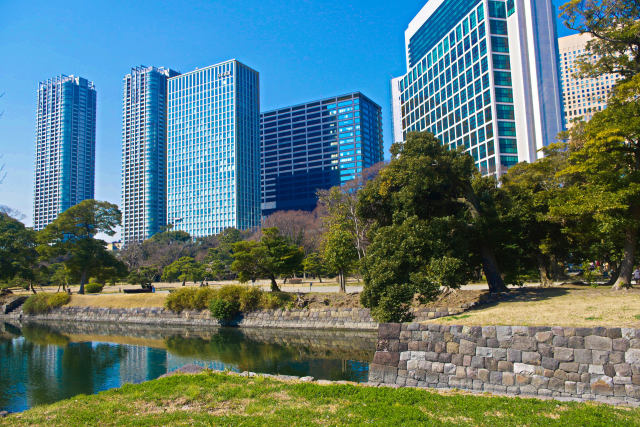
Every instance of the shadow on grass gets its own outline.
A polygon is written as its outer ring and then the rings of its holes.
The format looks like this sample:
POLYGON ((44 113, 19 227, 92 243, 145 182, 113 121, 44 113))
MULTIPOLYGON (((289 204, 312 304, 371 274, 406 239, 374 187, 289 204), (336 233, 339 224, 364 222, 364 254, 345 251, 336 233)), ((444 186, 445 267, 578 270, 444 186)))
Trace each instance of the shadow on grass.
MULTIPOLYGON (((548 300, 566 295, 569 293, 569 289, 558 287, 553 287, 549 288, 526 288, 514 289, 509 292, 502 295, 500 299, 483 303, 476 306, 464 312, 464 314, 471 314, 475 312, 489 308, 495 307, 502 303, 511 302, 538 302, 548 300)), ((578 291, 580 289, 574 289, 578 291)))

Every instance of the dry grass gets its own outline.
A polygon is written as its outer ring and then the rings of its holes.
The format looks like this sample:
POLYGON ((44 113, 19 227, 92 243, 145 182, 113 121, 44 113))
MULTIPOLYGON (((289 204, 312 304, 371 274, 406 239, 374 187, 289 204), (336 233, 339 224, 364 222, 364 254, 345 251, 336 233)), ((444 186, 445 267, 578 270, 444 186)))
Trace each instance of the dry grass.
POLYGON ((110 308, 135 308, 158 307, 163 307, 164 302, 168 294, 164 293, 154 293, 152 294, 108 294, 86 295, 72 295, 71 301, 67 306, 74 307, 87 307, 110 308))
POLYGON ((599 326, 640 327, 640 291, 635 289, 626 291, 613 291, 608 287, 593 288, 585 286, 564 285, 551 288, 531 288, 519 290, 517 299, 501 302, 466 312, 460 315, 437 319, 432 322, 459 325, 503 325, 548 326, 554 325, 571 326, 599 326))

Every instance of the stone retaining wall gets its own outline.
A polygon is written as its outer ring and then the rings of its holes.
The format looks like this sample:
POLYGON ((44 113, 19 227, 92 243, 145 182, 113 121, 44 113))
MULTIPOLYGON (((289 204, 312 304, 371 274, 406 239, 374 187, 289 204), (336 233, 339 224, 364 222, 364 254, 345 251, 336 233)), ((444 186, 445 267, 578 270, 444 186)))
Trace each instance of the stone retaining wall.
POLYGON ((505 394, 544 396, 636 404, 640 401, 640 330, 624 328, 586 328, 497 326, 476 327, 410 323, 406 324, 381 324, 379 328, 377 350, 370 368, 370 382, 407 386, 465 389, 505 394))
MULTIPOLYGON (((5 319, 26 321, 31 320, 42 321, 105 322, 132 324, 210 327, 220 326, 217 320, 211 317, 209 311, 184 311, 178 314, 163 308, 143 308, 125 309, 64 306, 44 315, 26 315, 19 309, 7 315, 0 314, 0 320, 5 319)), ((376 331, 379 324, 372 319, 369 308, 328 308, 263 310, 244 314, 234 321, 231 326, 269 328, 335 329, 376 331)), ((413 311, 417 322, 461 313, 473 305, 469 305, 463 308, 428 308, 413 311)))
MULTIPOLYGON (((85 307, 62 307, 44 315, 27 315, 16 311, 5 318, 24 321, 59 321, 138 324, 151 325, 186 326, 195 326, 203 328, 220 326, 217 320, 211 317, 209 311, 184 311, 178 314, 163 308, 147 308, 125 309, 85 307)), ((325 309, 295 310, 272 310, 258 311, 246 314, 236 320, 232 325, 242 327, 336 329, 359 330, 377 330, 378 324, 371 319, 368 309, 351 309, 347 308, 333 309, 325 309)))

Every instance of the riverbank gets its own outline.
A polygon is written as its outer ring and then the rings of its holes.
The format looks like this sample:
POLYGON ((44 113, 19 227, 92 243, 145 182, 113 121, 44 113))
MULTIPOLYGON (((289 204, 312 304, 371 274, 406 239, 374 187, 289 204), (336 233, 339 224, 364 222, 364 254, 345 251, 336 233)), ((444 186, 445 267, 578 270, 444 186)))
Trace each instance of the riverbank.
POLYGON ((637 425, 640 421, 640 410, 603 405, 503 397, 488 397, 459 392, 438 392, 407 388, 403 389, 367 387, 350 384, 328 384, 281 380, 259 376, 252 377, 222 373, 205 372, 197 375, 176 375, 136 385, 126 385, 120 388, 89 396, 82 395, 50 405, 41 406, 0 420, 0 425, 173 425, 177 424, 194 425, 226 424, 239 425, 347 425, 374 424, 397 425, 417 424, 458 425, 637 425))

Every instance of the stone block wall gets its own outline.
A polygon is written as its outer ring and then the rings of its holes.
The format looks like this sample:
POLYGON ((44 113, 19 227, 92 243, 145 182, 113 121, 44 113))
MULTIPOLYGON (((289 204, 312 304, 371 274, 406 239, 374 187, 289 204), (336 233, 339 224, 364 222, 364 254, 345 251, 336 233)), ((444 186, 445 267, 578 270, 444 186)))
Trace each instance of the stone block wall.
MULTIPOLYGON (((22 313, 22 310, 17 310, 5 316, 0 311, 0 319, 19 320, 65 321, 109 323, 211 327, 219 326, 217 320, 211 317, 209 311, 186 311, 175 313, 162 307, 122 309, 114 308, 76 307, 63 306, 47 314, 30 316, 22 313)), ((378 323, 371 317, 369 308, 343 308, 327 307, 325 308, 261 310, 241 315, 232 325, 240 327, 326 329, 362 330, 373 331, 378 330, 378 323)), ((462 313, 473 305, 451 308, 444 307, 418 309, 413 311, 416 320, 420 321, 462 313)))
MULTIPOLYGON (((220 326, 217 320, 212 318, 209 311, 184 311, 180 313, 175 313, 163 308, 143 308, 127 309, 84 307, 68 307, 64 306, 44 315, 27 315, 20 312, 14 312, 7 316, 0 316, 0 321, 3 317, 9 320, 32 321, 60 321, 151 325, 174 326, 191 326, 203 328, 208 328, 220 326)), ((369 309, 347 308, 328 308, 324 309, 278 310, 266 310, 247 313, 237 319, 231 326, 269 328, 291 328, 361 330, 376 331, 379 324, 371 318, 369 309)))
POLYGON ((640 329, 594 327, 590 328, 496 326, 480 327, 409 323, 405 324, 383 324, 379 325, 377 351, 370 369, 370 382, 408 386, 464 389, 505 394, 542 396, 635 403, 640 402, 640 329))

